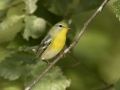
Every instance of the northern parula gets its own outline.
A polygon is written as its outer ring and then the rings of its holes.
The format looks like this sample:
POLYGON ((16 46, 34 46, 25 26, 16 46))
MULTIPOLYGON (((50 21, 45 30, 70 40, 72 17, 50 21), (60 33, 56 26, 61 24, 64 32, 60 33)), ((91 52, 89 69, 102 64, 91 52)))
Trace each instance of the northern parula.
POLYGON ((55 24, 50 30, 42 41, 39 45, 36 51, 36 55, 34 61, 40 56, 43 61, 48 62, 46 60, 50 59, 56 56, 63 48, 65 44, 66 40, 66 35, 68 31, 69 28, 67 24, 63 22, 58 22, 60 23, 55 24))

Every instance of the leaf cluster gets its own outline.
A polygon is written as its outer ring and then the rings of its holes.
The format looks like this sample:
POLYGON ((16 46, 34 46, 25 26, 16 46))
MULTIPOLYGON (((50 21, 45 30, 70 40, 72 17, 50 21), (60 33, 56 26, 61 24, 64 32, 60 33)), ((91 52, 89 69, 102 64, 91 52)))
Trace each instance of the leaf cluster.
MULTIPOLYGON (((75 38, 78 32, 73 17, 79 13, 81 13, 89 11, 95 9, 99 6, 100 6, 103 1, 104 0, 0 0, 0 52, 0 74, 1 78, 3 78, 12 81, 18 80, 22 78, 23 80, 22 79, 23 84, 22 85, 24 88, 30 85, 47 66, 46 63, 43 62, 39 60, 35 63, 32 63, 33 58, 35 53, 32 51, 25 51, 21 50, 21 48, 38 45, 43 38, 51 27, 56 23, 60 21, 64 21, 69 24, 69 25, 71 29, 68 33, 67 36, 67 40, 66 45, 68 46, 75 38)), ((64 90, 68 87, 69 87, 71 81, 64 76, 60 68, 56 66, 47 73, 35 86, 32 90, 43 90, 64 90)), ((120 14, 119 13, 120 2, 117 0, 114 4, 114 9, 117 17, 119 18, 120 14)), ((8 89, 6 90, 10 90, 12 89, 8 89)), ((116 86, 118 85, 117 83, 116 86)), ((120 89, 115 89, 118 90, 120 89)))

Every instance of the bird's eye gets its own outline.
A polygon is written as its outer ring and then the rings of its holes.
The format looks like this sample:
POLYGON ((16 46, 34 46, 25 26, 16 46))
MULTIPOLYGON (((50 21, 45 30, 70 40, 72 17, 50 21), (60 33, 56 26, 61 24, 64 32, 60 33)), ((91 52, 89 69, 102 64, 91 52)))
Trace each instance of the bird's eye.
POLYGON ((61 28, 63 28, 63 26, 61 25, 58 26, 61 28))

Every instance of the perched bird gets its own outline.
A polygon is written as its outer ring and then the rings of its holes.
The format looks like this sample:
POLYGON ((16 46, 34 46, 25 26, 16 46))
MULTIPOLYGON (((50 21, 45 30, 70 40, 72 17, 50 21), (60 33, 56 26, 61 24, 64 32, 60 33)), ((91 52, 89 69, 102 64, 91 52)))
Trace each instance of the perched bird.
POLYGON ((50 30, 42 41, 38 47, 36 51, 36 55, 34 61, 39 57, 41 57, 42 60, 48 63, 47 60, 48 60, 56 56, 63 48, 65 44, 66 40, 66 35, 68 31, 69 28, 67 24, 63 22, 58 22, 60 23, 55 24, 50 30))

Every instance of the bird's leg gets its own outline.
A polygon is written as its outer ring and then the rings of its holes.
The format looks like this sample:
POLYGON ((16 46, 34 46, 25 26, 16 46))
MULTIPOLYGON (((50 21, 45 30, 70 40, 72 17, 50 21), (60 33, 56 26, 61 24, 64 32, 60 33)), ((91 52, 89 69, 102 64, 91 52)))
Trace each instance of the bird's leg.
POLYGON ((46 60, 41 60, 48 64, 51 64, 46 60))
POLYGON ((65 56, 64 52, 60 52, 60 56, 61 54, 63 59, 65 56))
MULTIPOLYGON (((52 64, 52 66, 54 65, 46 60, 41 60, 43 61, 49 65, 51 66, 52 64)), ((51 69, 52 69, 52 68, 51 67, 51 69)))

